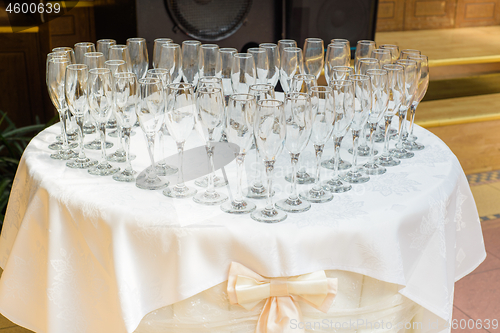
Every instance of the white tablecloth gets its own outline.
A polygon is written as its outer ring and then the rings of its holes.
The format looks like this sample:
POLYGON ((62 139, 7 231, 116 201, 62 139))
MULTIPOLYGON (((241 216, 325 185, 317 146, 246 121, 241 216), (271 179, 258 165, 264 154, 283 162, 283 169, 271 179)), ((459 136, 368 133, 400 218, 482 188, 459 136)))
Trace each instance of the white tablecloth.
MULTIPOLYGON (((133 332, 146 314, 154 310, 186 299, 225 281, 231 261, 241 263, 263 276, 292 276, 320 270, 345 270, 402 286, 398 292, 425 308, 429 318, 451 319, 454 282, 472 271, 485 259, 485 252, 477 210, 465 176, 457 159, 443 142, 429 132, 417 126, 414 132, 426 148, 380 176, 373 176, 368 183, 354 186, 350 192, 335 195, 332 202, 313 205, 309 212, 289 215, 285 222, 274 224, 257 223, 249 217, 223 213, 218 206, 201 206, 190 199, 178 200, 167 198, 159 191, 140 190, 132 183, 119 183, 108 177, 90 176, 86 170, 67 169, 65 162, 52 160, 47 146, 59 131, 58 125, 39 133, 26 149, 16 175, 0 240, 0 264, 4 271, 0 284, 0 312, 13 321, 37 332, 133 332)), ((289 186, 283 178, 289 171, 290 160, 284 152, 277 162, 275 173, 275 200, 286 197, 283 191, 289 186)), ((135 170, 141 170, 149 164, 143 138, 140 132, 132 138, 132 149, 138 158, 132 162, 135 170)), ((302 156, 310 171, 314 161, 312 148, 308 147, 302 156)), ((255 156, 253 151, 245 158, 249 178, 255 167, 255 156)), ((225 168, 234 192, 235 165, 233 161, 225 168)), ((194 131, 186 145, 187 149, 203 145, 194 131)), ((332 153, 331 142, 326 148, 325 158, 332 153)), ((330 172, 322 168, 323 178, 330 176, 330 172)), ((342 157, 351 160, 343 146, 342 157)), ((168 141, 173 155, 175 150, 173 141, 168 141)), ((98 157, 100 152, 89 152, 91 156, 98 157)), ((264 200, 254 201, 262 208, 264 200)))

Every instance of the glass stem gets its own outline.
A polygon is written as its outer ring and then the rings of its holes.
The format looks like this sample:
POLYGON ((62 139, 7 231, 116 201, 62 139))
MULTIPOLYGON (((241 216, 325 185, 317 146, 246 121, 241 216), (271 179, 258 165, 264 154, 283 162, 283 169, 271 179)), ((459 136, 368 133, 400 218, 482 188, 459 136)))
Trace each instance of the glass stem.
POLYGON ((78 136, 79 134, 79 155, 78 159, 82 160, 86 158, 84 151, 84 138, 83 123, 84 119, 83 115, 79 116, 76 116, 75 119, 78 126, 78 132, 79 130, 78 136))
POLYGON ((256 146, 256 167, 256 178, 255 178, 253 187, 256 188, 262 188, 263 186, 262 181, 260 175, 259 169, 260 165, 259 157, 259 153, 256 146))
POLYGON ((267 190, 266 206, 263 213, 269 216, 275 215, 275 211, 271 196, 272 190, 272 178, 274 167, 274 161, 265 161, 266 173, 268 192, 267 190))
POLYGON ((343 137, 335 137, 334 140, 334 179, 338 178, 339 169, 340 161, 340 148, 343 137))
POLYGON ((324 145, 314 145, 316 158, 316 180, 314 185, 313 188, 315 191, 321 191, 320 172, 320 166, 324 145))
POLYGON ((58 110, 59 112, 60 121, 62 126, 62 139, 63 141, 62 150, 68 150, 69 148, 68 144, 67 131, 67 124, 66 120, 67 116, 67 109, 62 109, 64 110, 58 110))
POLYGON ((384 156, 388 156, 389 154, 389 131, 392 120, 392 116, 385 116, 385 124, 384 143, 384 150, 383 154, 384 156))
POLYGON ((298 162, 299 154, 296 154, 290 153, 291 159, 292 173, 291 175, 292 191, 289 198, 290 199, 294 201, 298 198, 297 194, 296 181, 297 176, 296 173, 296 166, 298 162))
POLYGON ((176 188, 180 189, 184 188, 183 168, 183 163, 184 143, 186 142, 177 142, 178 156, 179 173, 178 176, 178 184, 176 184, 176 188))
POLYGON ((353 142, 353 150, 352 169, 352 173, 358 172, 357 171, 357 161, 359 137, 360 133, 361 130, 352 130, 353 142))
POLYGON ((374 133, 376 129, 377 124, 376 122, 374 123, 369 123, 370 129, 370 156, 369 160, 371 164, 373 164, 375 163, 374 158, 374 133))
POLYGON ((234 199, 234 203, 238 204, 242 203, 243 199, 242 188, 242 184, 243 164, 245 156, 245 154, 243 153, 238 154, 238 155, 236 159, 237 167, 237 189, 236 194, 234 199))
POLYGON ((123 134, 122 127, 117 125, 117 129, 119 141, 119 147, 117 151, 124 150, 123 138, 123 134))
POLYGON ((413 132, 415 115, 416 109, 419 103, 417 102, 413 102, 410 109, 411 119, 409 126, 410 126, 408 131, 409 133, 407 139, 409 141, 415 141, 413 138, 413 132))
POLYGON ((148 145, 148 152, 150 157, 151 163, 151 167, 149 171, 148 173, 147 171, 147 179, 151 180, 155 178, 156 178, 156 167, 154 159, 154 142, 155 136, 154 134, 152 135, 148 135, 146 136, 148 145))
POLYGON ((130 158, 130 139, 131 129, 130 127, 126 128, 123 128, 119 127, 120 129, 119 135, 123 134, 123 149, 125 150, 126 164, 126 171, 132 172, 132 168, 130 158))
POLYGON ((398 131, 399 129, 398 136, 398 141, 396 145, 397 148, 399 149, 403 149, 403 145, 402 144, 403 140, 405 120, 407 111, 407 109, 400 108, 399 113, 399 126, 398 131))
POLYGON ((213 153, 214 147, 212 147, 210 142, 209 142, 206 147, 207 153, 209 160, 210 173, 208 176, 208 185, 207 189, 205 193, 206 196, 211 196, 215 195, 215 188, 214 184, 215 174, 213 159, 213 153))
POLYGON ((99 124, 100 137, 101 145, 101 164, 105 164, 107 160, 106 159, 106 152, 105 150, 106 146, 105 135, 106 127, 106 123, 104 122, 99 124))

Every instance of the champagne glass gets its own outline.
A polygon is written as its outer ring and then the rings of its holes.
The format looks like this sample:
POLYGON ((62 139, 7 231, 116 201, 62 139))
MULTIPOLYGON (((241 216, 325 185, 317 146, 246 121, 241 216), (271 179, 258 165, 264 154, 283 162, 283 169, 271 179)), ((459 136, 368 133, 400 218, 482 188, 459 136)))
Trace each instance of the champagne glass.
POLYGON ((303 62, 302 49, 295 47, 288 47, 283 50, 282 55, 280 61, 280 83, 283 90, 285 94, 292 91, 291 86, 291 82, 294 76, 304 72, 303 67, 303 62))
POLYGON ((370 79, 372 90, 372 100, 368 118, 368 123, 370 131, 370 147, 369 162, 364 164, 364 172, 370 175, 379 175, 385 173, 386 169, 376 164, 374 150, 374 134, 378 123, 382 118, 388 106, 387 70, 381 69, 371 69, 366 72, 370 79))
POLYGON ((196 113, 196 105, 194 93, 194 88, 191 84, 185 83, 174 83, 167 86, 167 98, 165 119, 165 123, 169 132, 176 143, 178 151, 178 163, 179 171, 177 184, 164 190, 163 194, 172 198, 186 198, 194 196, 197 192, 196 189, 186 186, 184 182, 183 167, 183 161, 184 145, 186 140, 191 133, 194 126, 196 113))
POLYGON ((380 49, 388 49, 391 53, 391 63, 395 63, 399 58, 400 53, 399 48, 397 45, 391 44, 382 44, 384 45, 380 45, 380 49))
POLYGON ((227 104, 229 97, 233 92, 231 80, 231 76, 234 53, 235 54, 239 52, 234 48, 220 48, 219 51, 221 67, 221 76, 224 96, 226 104, 227 104))
POLYGON ((319 86, 314 86, 311 90, 311 103, 313 116, 312 131, 310 139, 314 146, 316 158, 315 183, 313 187, 308 191, 302 192, 300 195, 301 198, 310 202, 319 203, 327 202, 332 200, 333 196, 330 192, 326 192, 323 188, 320 177, 321 172, 320 167, 321 158, 325 144, 331 136, 334 127, 335 117, 335 107, 333 89, 329 87, 319 86))
POLYGON ((152 63, 154 69, 159 68, 160 68, 159 65, 161 61, 161 55, 163 51, 163 45, 170 44, 168 43, 173 43, 173 40, 169 38, 158 38, 154 40, 153 55, 152 63))
POLYGON ((126 68, 127 72, 132 72, 132 64, 130 56, 129 49, 127 45, 114 45, 109 48, 109 59, 107 60, 121 60, 125 61, 126 65, 126 68))
POLYGON ((248 93, 250 86, 256 83, 256 71, 254 59, 252 55, 248 53, 237 53, 233 56, 233 60, 231 76, 231 80, 233 91, 233 93, 248 93))
POLYGON ((359 74, 366 75, 367 71, 371 69, 380 69, 380 65, 378 60, 374 58, 359 58, 358 61, 357 66, 357 70, 356 74, 359 74))
POLYGON ((137 177, 136 182, 136 186, 142 189, 147 189, 154 190, 161 189, 168 186, 169 182, 159 178, 156 171, 156 166, 154 158, 154 145, 155 137, 164 122, 165 109, 164 100, 164 90, 161 80, 156 78, 145 78, 138 80, 139 86, 139 99, 136 108, 136 113, 140 126, 146 137, 148 151, 151 163, 151 166, 147 168, 145 174, 137 177))
MULTIPOLYGON (((157 175, 162 176, 166 176, 174 174, 178 171, 178 168, 169 165, 163 160, 168 157, 168 153, 166 141, 169 133, 164 121, 159 131, 159 140, 160 152, 162 152, 162 157, 156 164, 156 169, 157 175)), ((166 95, 168 85, 171 83, 170 78, 170 73, 167 69, 159 68, 155 68, 153 69, 149 69, 145 77, 152 78, 156 78, 160 80, 162 85, 163 91, 166 95)))
POLYGON ((70 63, 68 57, 64 56, 65 57, 53 57, 48 63, 47 73, 48 73, 47 83, 49 95, 53 104, 57 110, 59 115, 63 130, 62 140, 63 140, 61 148, 57 153, 51 154, 50 157, 54 159, 67 160, 77 157, 77 154, 69 148, 67 134, 67 123, 66 121, 68 105, 65 96, 65 78, 66 68, 70 63))
POLYGON ((199 74, 199 58, 201 42, 194 40, 188 40, 182 42, 182 69, 183 81, 191 84, 196 87, 198 82, 199 74))
POLYGON ((354 107, 354 116, 351 124, 351 128, 353 140, 353 157, 351 169, 344 175, 343 179, 350 183, 358 184, 367 182, 370 178, 362 173, 357 164, 358 150, 358 142, 361 131, 366 124, 371 106, 371 98, 372 93, 371 88, 370 78, 365 75, 357 74, 352 76, 355 88, 354 93, 355 98, 354 107))
POLYGON ((297 47, 297 43, 295 40, 287 39, 283 39, 278 41, 278 46, 280 62, 281 62, 282 57, 284 49, 288 47, 292 47, 296 48, 297 47))
POLYGON ((255 210, 251 215, 253 219, 260 222, 271 223, 281 222, 287 218, 287 213, 276 209, 273 203, 271 194, 272 192, 272 178, 276 157, 280 154, 283 147, 286 134, 286 124, 284 108, 284 103, 278 100, 266 99, 258 100, 257 106, 257 110, 254 121, 254 136, 256 140, 256 145, 260 156, 263 160, 266 168, 267 188, 267 196, 266 205, 264 209, 255 210))
POLYGON ((403 66, 404 70, 403 91, 401 103, 398 114, 399 114, 398 142, 396 143, 396 147, 390 150, 391 156, 401 159, 410 158, 414 157, 414 153, 406 150, 403 143, 403 139, 405 131, 405 123, 406 115, 415 95, 419 77, 416 60, 404 59, 396 61, 396 64, 403 66))
POLYGON ((214 77, 221 77, 221 66, 219 53, 219 49, 218 45, 214 44, 204 44, 200 46, 199 59, 199 78, 207 76, 214 77))
POLYGON ((354 100, 355 88, 353 80, 339 80, 334 82, 331 86, 334 94, 335 112, 335 117, 334 126, 332 134, 334 143, 334 168, 333 166, 334 174, 332 179, 324 183, 325 188, 328 188, 331 192, 338 193, 349 191, 352 187, 351 185, 342 183, 342 179, 339 175, 340 157, 340 148, 342 140, 351 126, 354 115, 354 100))
POLYGON ((132 169, 130 154, 130 142, 131 130, 137 119, 136 109, 138 102, 138 86, 136 74, 129 72, 118 72, 114 74, 114 81, 113 85, 114 89, 114 111, 118 126, 122 134, 124 147, 126 166, 124 170, 113 175, 113 179, 117 181, 127 182, 131 182, 135 181, 135 177, 136 171, 132 169))
POLYGON ((351 49, 349 40, 345 39, 332 39, 330 43, 339 44, 341 44, 345 46, 346 52, 348 56, 349 62, 347 66, 351 65, 350 64, 351 54, 351 49))
POLYGON ((90 52, 94 52, 96 51, 95 46, 93 43, 89 42, 79 42, 74 45, 75 61, 75 63, 80 64, 84 64, 84 54, 90 52))
POLYGON ((285 113, 285 123, 286 127, 285 146, 290 153, 292 169, 291 176, 292 190, 288 198, 276 202, 277 207, 287 212, 291 212, 295 213, 310 210, 311 204, 307 201, 302 201, 298 195, 296 185, 296 167, 300 154, 308 144, 311 133, 313 120, 313 112, 312 112, 310 95, 306 93, 294 92, 290 92, 285 97, 285 103, 284 107, 285 113))
POLYGON ((414 99, 410 108, 410 122, 409 133, 407 138, 404 142, 405 148, 411 150, 421 150, 425 148, 425 146, 417 142, 416 141, 417 137, 413 133, 415 114, 416 109, 423 98, 428 88, 429 82, 429 73, 428 58, 424 54, 419 56, 410 56, 409 59, 417 61, 420 68, 420 75, 418 79, 418 84, 416 93, 414 99))
MULTIPOLYGON (((109 137, 119 137, 119 147, 114 153, 107 156, 108 161, 117 162, 125 162, 125 151, 123 148, 123 143, 122 139, 121 130, 116 121, 115 112, 113 112, 106 126, 109 130, 117 127, 117 129, 108 133, 109 137)), ((108 60, 104 62, 104 67, 110 69, 113 77, 118 73, 122 73, 127 71, 127 67, 124 60, 108 60)))
POLYGON ((76 63, 75 52, 74 54, 74 49, 70 47, 57 47, 52 49, 52 52, 62 52, 67 56, 69 57, 70 64, 74 64, 76 63))
POLYGON ((101 39, 96 42, 97 46, 97 51, 103 53, 105 60, 105 61, 109 60, 109 50, 111 46, 116 45, 116 40, 112 39, 101 39))
POLYGON ((324 43, 322 39, 318 38, 306 38, 304 44, 303 58, 304 62, 304 73, 314 75, 317 80, 320 75, 324 65, 324 43))
POLYGON ((411 56, 417 56, 421 55, 421 51, 412 49, 403 49, 405 50, 401 50, 400 54, 400 58, 398 59, 407 59, 411 56))
POLYGON ((388 49, 376 49, 372 51, 372 56, 373 58, 378 60, 379 66, 381 67, 384 65, 393 63, 392 62, 392 58, 391 51, 388 49))
POLYGON ((359 73, 358 66, 359 59, 364 58, 370 58, 374 49, 376 49, 376 45, 374 41, 366 40, 359 40, 357 43, 355 54, 354 65, 354 69, 356 74, 358 74, 359 73))
POLYGON ((196 97, 197 111, 195 125, 197 130, 206 143, 206 148, 209 161, 210 173, 208 177, 208 186, 205 192, 196 194, 193 199, 195 202, 206 205, 217 205, 222 203, 229 198, 225 195, 215 191, 214 181, 215 173, 213 161, 214 144, 219 141, 222 133, 223 123, 225 120, 225 111, 223 97, 221 88, 213 87, 204 87, 197 89, 196 97))
POLYGON ((263 84, 267 83, 267 79, 269 68, 269 64, 267 55, 267 51, 263 48, 249 48, 247 52, 253 56, 256 70, 256 79, 255 83, 259 84, 263 84))
POLYGON ((227 108, 226 123, 228 142, 236 144, 240 147, 236 157, 237 169, 237 189, 235 197, 232 201, 228 201, 222 204, 221 208, 224 212, 236 214, 243 214, 252 212, 256 208, 255 204, 244 200, 242 190, 242 174, 244 167, 244 159, 247 153, 251 148, 253 140, 253 134, 254 118, 256 106, 255 101, 255 96, 250 94, 232 94, 229 99, 227 108))
MULTIPOLYGON (((252 185, 248 191, 246 196, 250 198, 258 199, 262 199, 267 197, 267 192, 266 187, 262 184, 260 172, 261 166, 259 155, 257 151, 257 147, 255 144, 256 154, 256 162, 255 167, 256 175, 252 185)), ((255 95, 256 103, 261 100, 266 99, 275 99, 275 94, 274 87, 269 84, 256 84, 249 87, 249 94, 255 95)), ((254 136, 254 142, 257 140, 254 136)), ((274 196, 274 193, 270 194, 274 196)))
POLYGON ((401 162, 399 160, 391 156, 389 152, 389 147, 390 127, 393 117, 397 114, 400 107, 404 86, 404 70, 403 66, 395 64, 391 64, 382 66, 388 73, 387 83, 388 89, 388 106, 384 116, 385 122, 384 149, 382 154, 377 159, 377 164, 385 167, 398 166, 401 162))
POLYGON ((91 159, 85 156, 83 142, 84 138, 83 127, 83 118, 88 109, 87 83, 88 81, 88 67, 83 64, 73 64, 66 67, 65 92, 66 99, 70 112, 75 116, 77 125, 78 125, 79 145, 80 150, 77 158, 71 161, 67 162, 66 166, 73 168, 88 168, 97 164, 97 160, 91 159))
MULTIPOLYGON (((339 92, 338 89, 344 90, 348 89, 342 86, 336 88, 339 88, 337 89, 334 88, 334 84, 337 84, 338 80, 342 82, 349 79, 354 73, 354 69, 352 67, 344 66, 333 66, 333 80, 329 85, 334 91, 334 95, 339 94, 344 95, 344 93, 339 92)), ((335 144, 334 146, 334 151, 331 159, 322 161, 321 166, 328 169, 335 169, 335 144)), ((341 158, 339 153, 338 158, 339 158, 338 169, 345 170, 351 168, 351 163, 345 161, 341 158)), ((336 114, 340 113, 338 106, 336 109, 336 114)), ((343 135, 340 139, 341 140, 343 139, 343 135)))
POLYGON ((333 68, 339 66, 349 67, 350 62, 350 53, 348 53, 345 44, 336 43, 332 43, 328 45, 327 50, 324 68, 325 78, 328 85, 333 79, 333 72, 334 74, 333 68))
POLYGON ((113 100, 113 87, 111 70, 106 68, 89 69, 88 88, 88 98, 89 108, 92 116, 95 120, 100 133, 101 151, 101 159, 98 165, 88 169, 88 172, 93 175, 105 176, 114 174, 120 170, 112 166, 106 159, 106 142, 105 138, 106 128, 106 124, 112 112, 113 100))
POLYGON ((279 78, 280 60, 279 54, 279 50, 277 45, 273 43, 262 43, 258 46, 266 51, 267 55, 268 66, 267 79, 266 83, 272 85, 274 90, 279 78))
POLYGON ((159 63, 157 65, 158 68, 164 68, 168 70, 171 78, 171 82, 175 83, 179 83, 182 78, 182 54, 181 49, 179 44, 173 43, 164 43, 161 48, 161 51, 159 63))
POLYGON ((149 63, 146 41, 144 38, 129 38, 126 42, 128 49, 130 57, 131 71, 136 75, 139 80, 145 77, 148 69, 149 63))

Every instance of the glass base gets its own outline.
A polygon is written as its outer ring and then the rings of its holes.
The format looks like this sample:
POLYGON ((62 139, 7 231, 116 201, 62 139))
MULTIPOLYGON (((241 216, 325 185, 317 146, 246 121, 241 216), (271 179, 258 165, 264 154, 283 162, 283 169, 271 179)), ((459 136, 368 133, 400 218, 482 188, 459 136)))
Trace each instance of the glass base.
POLYGON ((382 155, 376 159, 376 163, 381 166, 388 167, 396 166, 400 164, 401 162, 401 161, 389 155, 389 156, 382 155))
POLYGON ((117 181, 126 182, 134 182, 135 180, 135 175, 137 172, 133 170, 126 170, 126 169, 121 172, 117 173, 114 174, 112 178, 117 181))
POLYGON ((147 173, 147 169, 146 172, 142 173, 137 177, 136 182, 136 186, 141 189, 153 190, 157 190, 162 189, 168 186, 170 182, 160 179, 157 175, 153 178, 148 178, 147 173))
POLYGON ((374 134, 374 142, 378 143, 383 142, 384 142, 385 139, 384 134, 374 134))
MULTIPOLYGON (((228 185, 228 182, 222 179, 217 176, 215 176, 214 181, 214 186, 217 187, 222 187, 228 185)), ((195 185, 201 187, 208 187, 208 176, 205 177, 200 179, 195 180, 195 185)))
MULTIPOLYGON (((332 157, 331 159, 322 161, 321 164, 322 167, 333 170, 334 168, 334 158, 332 157)), ((341 159, 340 158, 339 165, 339 170, 345 170, 351 168, 351 163, 345 161, 341 159)))
POLYGON ((341 178, 345 181, 352 184, 358 184, 365 183, 369 181, 370 177, 364 175, 358 171, 350 171, 348 172, 341 178))
POLYGON ((363 165, 363 170, 366 174, 371 175, 380 175, 386 173, 386 168, 380 166, 375 163, 367 163, 363 165))
POLYGON ((337 179, 332 179, 328 181, 323 183, 323 188, 330 191, 330 192, 337 193, 343 193, 348 191, 352 189, 352 186, 348 184, 344 184, 340 179, 341 178, 335 178, 337 179))
POLYGON ((50 155, 51 158, 59 160, 68 160, 79 157, 78 156, 78 154, 72 150, 70 149, 66 150, 59 150, 57 153, 53 154, 50 155))
POLYGON ((92 134, 96 132, 96 127, 93 125, 86 125, 84 123, 83 127, 83 130, 84 134, 92 134))
MULTIPOLYGON (((75 131, 71 132, 73 133, 67 133, 67 137, 68 141, 77 141, 78 139, 78 133, 75 131)), ((62 142, 63 139, 62 135, 57 135, 56 138, 56 140, 62 142)))
POLYGON ((120 169, 121 168, 114 167, 110 164, 106 162, 102 163, 100 163, 92 168, 88 169, 88 173, 92 175, 102 176, 106 176, 111 175, 117 173, 120 169))
POLYGON ((414 141, 408 141, 404 142, 404 148, 413 151, 418 150, 422 150, 426 147, 425 146, 421 144, 414 141))
POLYGON ((178 168, 165 164, 161 164, 157 163, 156 167, 156 171, 159 176, 167 176, 172 175, 178 172, 178 168))
POLYGON ((311 189, 311 190, 300 193, 299 197, 310 202, 317 203, 323 203, 331 201, 333 199, 333 195, 329 192, 327 192, 322 188, 321 190, 311 189))
MULTIPOLYGON (((267 189, 263 186, 257 186, 254 184, 253 186, 249 188, 246 194, 246 197, 254 199, 266 199, 267 197, 267 189)), ((271 198, 275 193, 274 189, 271 194, 271 198)))
POLYGON ((228 201, 224 203, 220 206, 221 210, 227 213, 234 214, 245 214, 253 212, 256 208, 256 205, 251 202, 249 202, 242 200, 244 201, 238 202, 238 203, 234 201, 230 202, 228 201))
POLYGON ((205 205, 218 205, 226 201, 228 198, 225 194, 217 193, 219 192, 214 192, 210 194, 206 191, 201 193, 197 193, 193 198, 194 202, 205 205))
POLYGON ((402 149, 396 148, 394 148, 389 151, 392 157, 395 157, 399 159, 406 159, 414 157, 414 153, 412 152, 410 152, 403 148, 402 149))
MULTIPOLYGON (((49 145, 48 148, 52 150, 62 150, 63 144, 60 140, 49 145)), ((72 142, 68 142, 68 145, 69 149, 73 149, 77 147, 79 145, 76 143, 72 142)))
MULTIPOLYGON (((96 150, 100 150, 101 148, 101 141, 97 139, 85 144, 84 147, 86 149, 96 150)), ((108 149, 112 147, 113 147, 113 143, 109 142, 106 141, 106 145, 105 148, 108 149)))
MULTIPOLYGON (((362 146, 364 147, 359 146, 358 149, 358 156, 369 156, 370 152, 370 148, 367 146, 362 146)), ((353 149, 352 148, 348 149, 348 151, 351 155, 353 153, 353 149)), ((376 150, 374 150, 374 155, 377 155, 378 153, 378 151, 376 150)))
POLYGON ((111 120, 106 123, 106 129, 116 129, 117 127, 117 121, 115 120, 111 120))
MULTIPOLYGON (((297 172, 296 175, 296 183, 299 184, 311 184, 315 182, 315 178, 311 177, 307 172, 297 172)), ((291 183, 292 181, 292 174, 289 174, 285 176, 285 180, 291 183)))
POLYGON ((311 204, 307 201, 303 201, 298 198, 295 199, 289 198, 276 202, 276 207, 284 211, 292 213, 297 213, 306 211, 310 209, 311 208, 311 204))
POLYGON ((186 185, 182 186, 173 186, 172 188, 168 188, 163 191, 163 194, 168 197, 173 198, 186 198, 194 196, 197 192, 197 190, 193 188, 188 187, 186 185))
POLYGON ((277 210, 273 207, 273 209, 271 210, 262 209, 254 211, 251 215, 251 218, 259 222, 268 223, 275 223, 280 222, 286 219, 288 217, 287 216, 286 212, 277 210))
POLYGON ((82 169, 86 169, 95 165, 97 165, 98 161, 93 159, 90 159, 86 157, 81 159, 77 157, 77 158, 73 160, 66 163, 66 167, 67 166, 71 168, 82 169))

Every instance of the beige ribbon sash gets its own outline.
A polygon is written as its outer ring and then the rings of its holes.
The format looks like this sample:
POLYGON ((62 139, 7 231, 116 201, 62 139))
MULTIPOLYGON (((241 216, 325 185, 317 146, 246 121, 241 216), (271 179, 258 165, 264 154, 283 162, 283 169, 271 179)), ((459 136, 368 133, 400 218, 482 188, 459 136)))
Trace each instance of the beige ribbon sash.
POLYGON ((303 329, 292 328, 290 321, 294 319, 294 323, 299 323, 302 317, 298 303, 299 299, 325 313, 329 310, 337 291, 337 278, 327 278, 324 270, 292 277, 266 278, 238 263, 232 262, 230 267, 227 290, 231 305, 237 304, 250 311, 262 300, 267 299, 261 313, 257 324, 256 333, 272 333, 303 332, 303 329))

